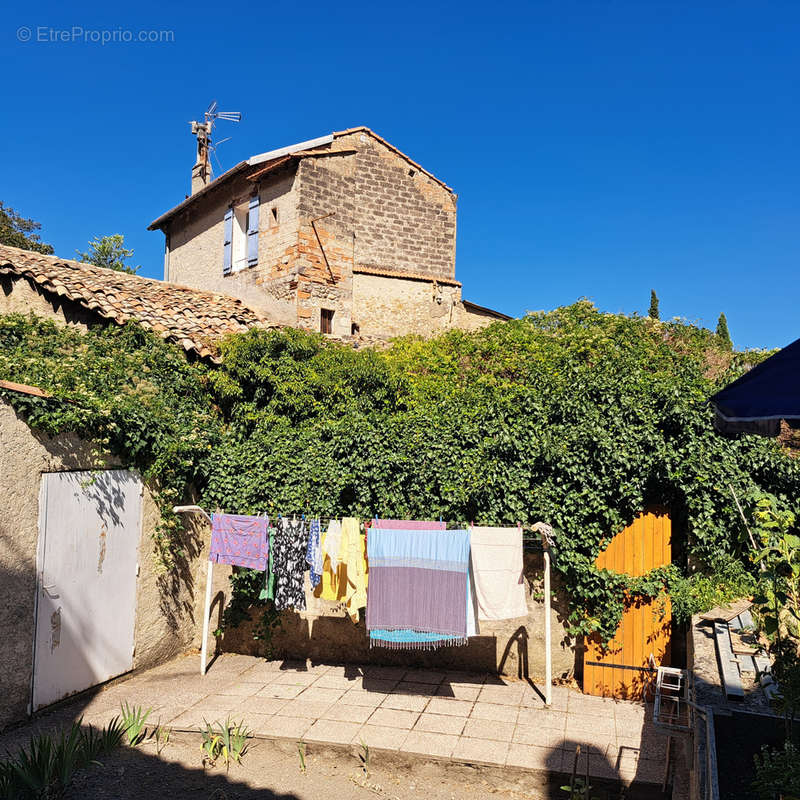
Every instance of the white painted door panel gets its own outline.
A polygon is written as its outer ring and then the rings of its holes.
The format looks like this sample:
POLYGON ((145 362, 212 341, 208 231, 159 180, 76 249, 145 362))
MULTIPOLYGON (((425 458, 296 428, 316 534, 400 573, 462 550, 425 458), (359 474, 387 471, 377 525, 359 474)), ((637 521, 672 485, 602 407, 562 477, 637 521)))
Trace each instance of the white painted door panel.
POLYGON ((37 605, 34 660, 33 705, 34 710, 130 670, 133 664, 137 552, 140 535, 142 483, 137 474, 126 470, 106 470, 95 472, 43 473, 40 494, 37 605))

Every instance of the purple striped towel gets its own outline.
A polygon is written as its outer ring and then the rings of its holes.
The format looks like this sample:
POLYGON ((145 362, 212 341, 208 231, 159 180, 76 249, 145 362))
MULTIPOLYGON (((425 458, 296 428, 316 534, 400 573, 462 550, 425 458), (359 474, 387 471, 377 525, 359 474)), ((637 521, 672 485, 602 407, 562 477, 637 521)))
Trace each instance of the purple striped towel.
POLYGON ((367 540, 369 571, 367 614, 367 631, 415 631, 426 634, 438 634, 442 639, 388 641, 378 635, 370 637, 372 643, 395 648, 429 648, 441 645, 465 644, 467 640, 467 617, 465 605, 469 559, 469 533, 464 530, 389 530, 378 527, 370 530, 367 540))
POLYGON ((376 518, 373 522, 372 528, 395 530, 442 530, 446 529, 446 523, 442 522, 411 520, 381 519, 376 518))

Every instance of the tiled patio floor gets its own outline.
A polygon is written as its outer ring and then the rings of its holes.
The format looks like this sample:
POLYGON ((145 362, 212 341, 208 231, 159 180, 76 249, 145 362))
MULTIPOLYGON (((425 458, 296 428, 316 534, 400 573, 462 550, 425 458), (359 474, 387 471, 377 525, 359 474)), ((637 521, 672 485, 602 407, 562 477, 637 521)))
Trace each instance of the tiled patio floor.
POLYGON ((567 773, 572 771, 576 744, 582 747, 579 774, 586 774, 585 752, 590 752, 590 773, 597 778, 619 779, 625 782, 661 783, 667 739, 654 729, 642 704, 592 697, 564 688, 554 688, 552 706, 546 708, 537 690, 528 683, 485 675, 373 666, 333 666, 271 661, 236 655, 222 655, 200 676, 197 656, 186 656, 108 687, 81 706, 86 721, 101 724, 117 713, 122 700, 154 708, 150 719, 180 730, 197 730, 204 720, 244 720, 256 736, 355 747, 364 742, 372 749, 465 763, 567 773))

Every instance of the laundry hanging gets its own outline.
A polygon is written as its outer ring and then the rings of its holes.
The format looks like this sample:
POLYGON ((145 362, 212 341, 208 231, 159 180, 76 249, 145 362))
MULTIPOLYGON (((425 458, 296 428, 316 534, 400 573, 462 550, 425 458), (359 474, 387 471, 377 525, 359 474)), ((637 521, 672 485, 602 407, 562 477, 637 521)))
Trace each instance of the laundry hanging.
POLYGON ((466 530, 421 529, 389 530, 378 527, 371 529, 367 543, 370 577, 368 589, 367 623, 371 644, 395 648, 430 649, 444 645, 465 644, 467 637, 467 615, 469 547, 469 536, 466 530))
POLYGON ((442 521, 437 522, 433 521, 406 520, 388 519, 379 519, 377 518, 372 521, 372 528, 392 530, 442 530, 446 529, 446 523, 442 521))
POLYGON ((470 526, 469 531, 471 550, 471 562, 478 607, 478 617, 482 620, 498 620, 523 617, 528 614, 523 566, 522 529, 518 527, 510 528, 470 526))
POLYGON ((356 518, 351 517, 342 519, 341 524, 334 525, 333 519, 322 542, 322 548, 325 554, 323 562, 322 578, 314 592, 315 597, 344 605, 353 622, 358 622, 360 609, 366 605, 367 599, 368 565, 367 567, 365 537, 360 531, 360 521, 356 518), (338 543, 338 548, 334 551, 329 538, 333 530, 333 544, 338 543))
POLYGON ((290 519, 282 517, 277 520, 274 540, 273 563, 275 578, 274 603, 276 610, 281 611, 290 608, 305 610, 306 604, 304 586, 304 573, 307 565, 305 560, 308 542, 308 525, 304 519, 290 519))
POLYGON ((211 515, 212 527, 209 560, 220 563, 263 571, 267 569, 268 548, 267 533, 268 519, 264 516, 237 515, 216 513, 211 515))
POLYGON ((309 528, 308 545, 306 555, 306 562, 309 567, 310 582, 312 587, 316 587, 319 583, 321 579, 323 568, 323 557, 321 543, 321 524, 319 519, 313 519, 310 523, 309 528))

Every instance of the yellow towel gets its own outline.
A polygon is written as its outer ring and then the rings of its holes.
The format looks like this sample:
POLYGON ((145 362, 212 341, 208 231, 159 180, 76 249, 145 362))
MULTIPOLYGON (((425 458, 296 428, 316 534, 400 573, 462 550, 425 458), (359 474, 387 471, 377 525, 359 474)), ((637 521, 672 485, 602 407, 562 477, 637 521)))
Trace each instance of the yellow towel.
MULTIPOLYGON (((355 518, 343 518, 337 569, 332 568, 330 557, 326 555, 323 562, 322 578, 314 592, 315 597, 345 605, 352 620, 358 623, 359 609, 366 606, 366 598, 368 574, 365 537, 360 532, 359 520, 355 518)), ((324 540, 321 544, 324 549, 324 540)))

